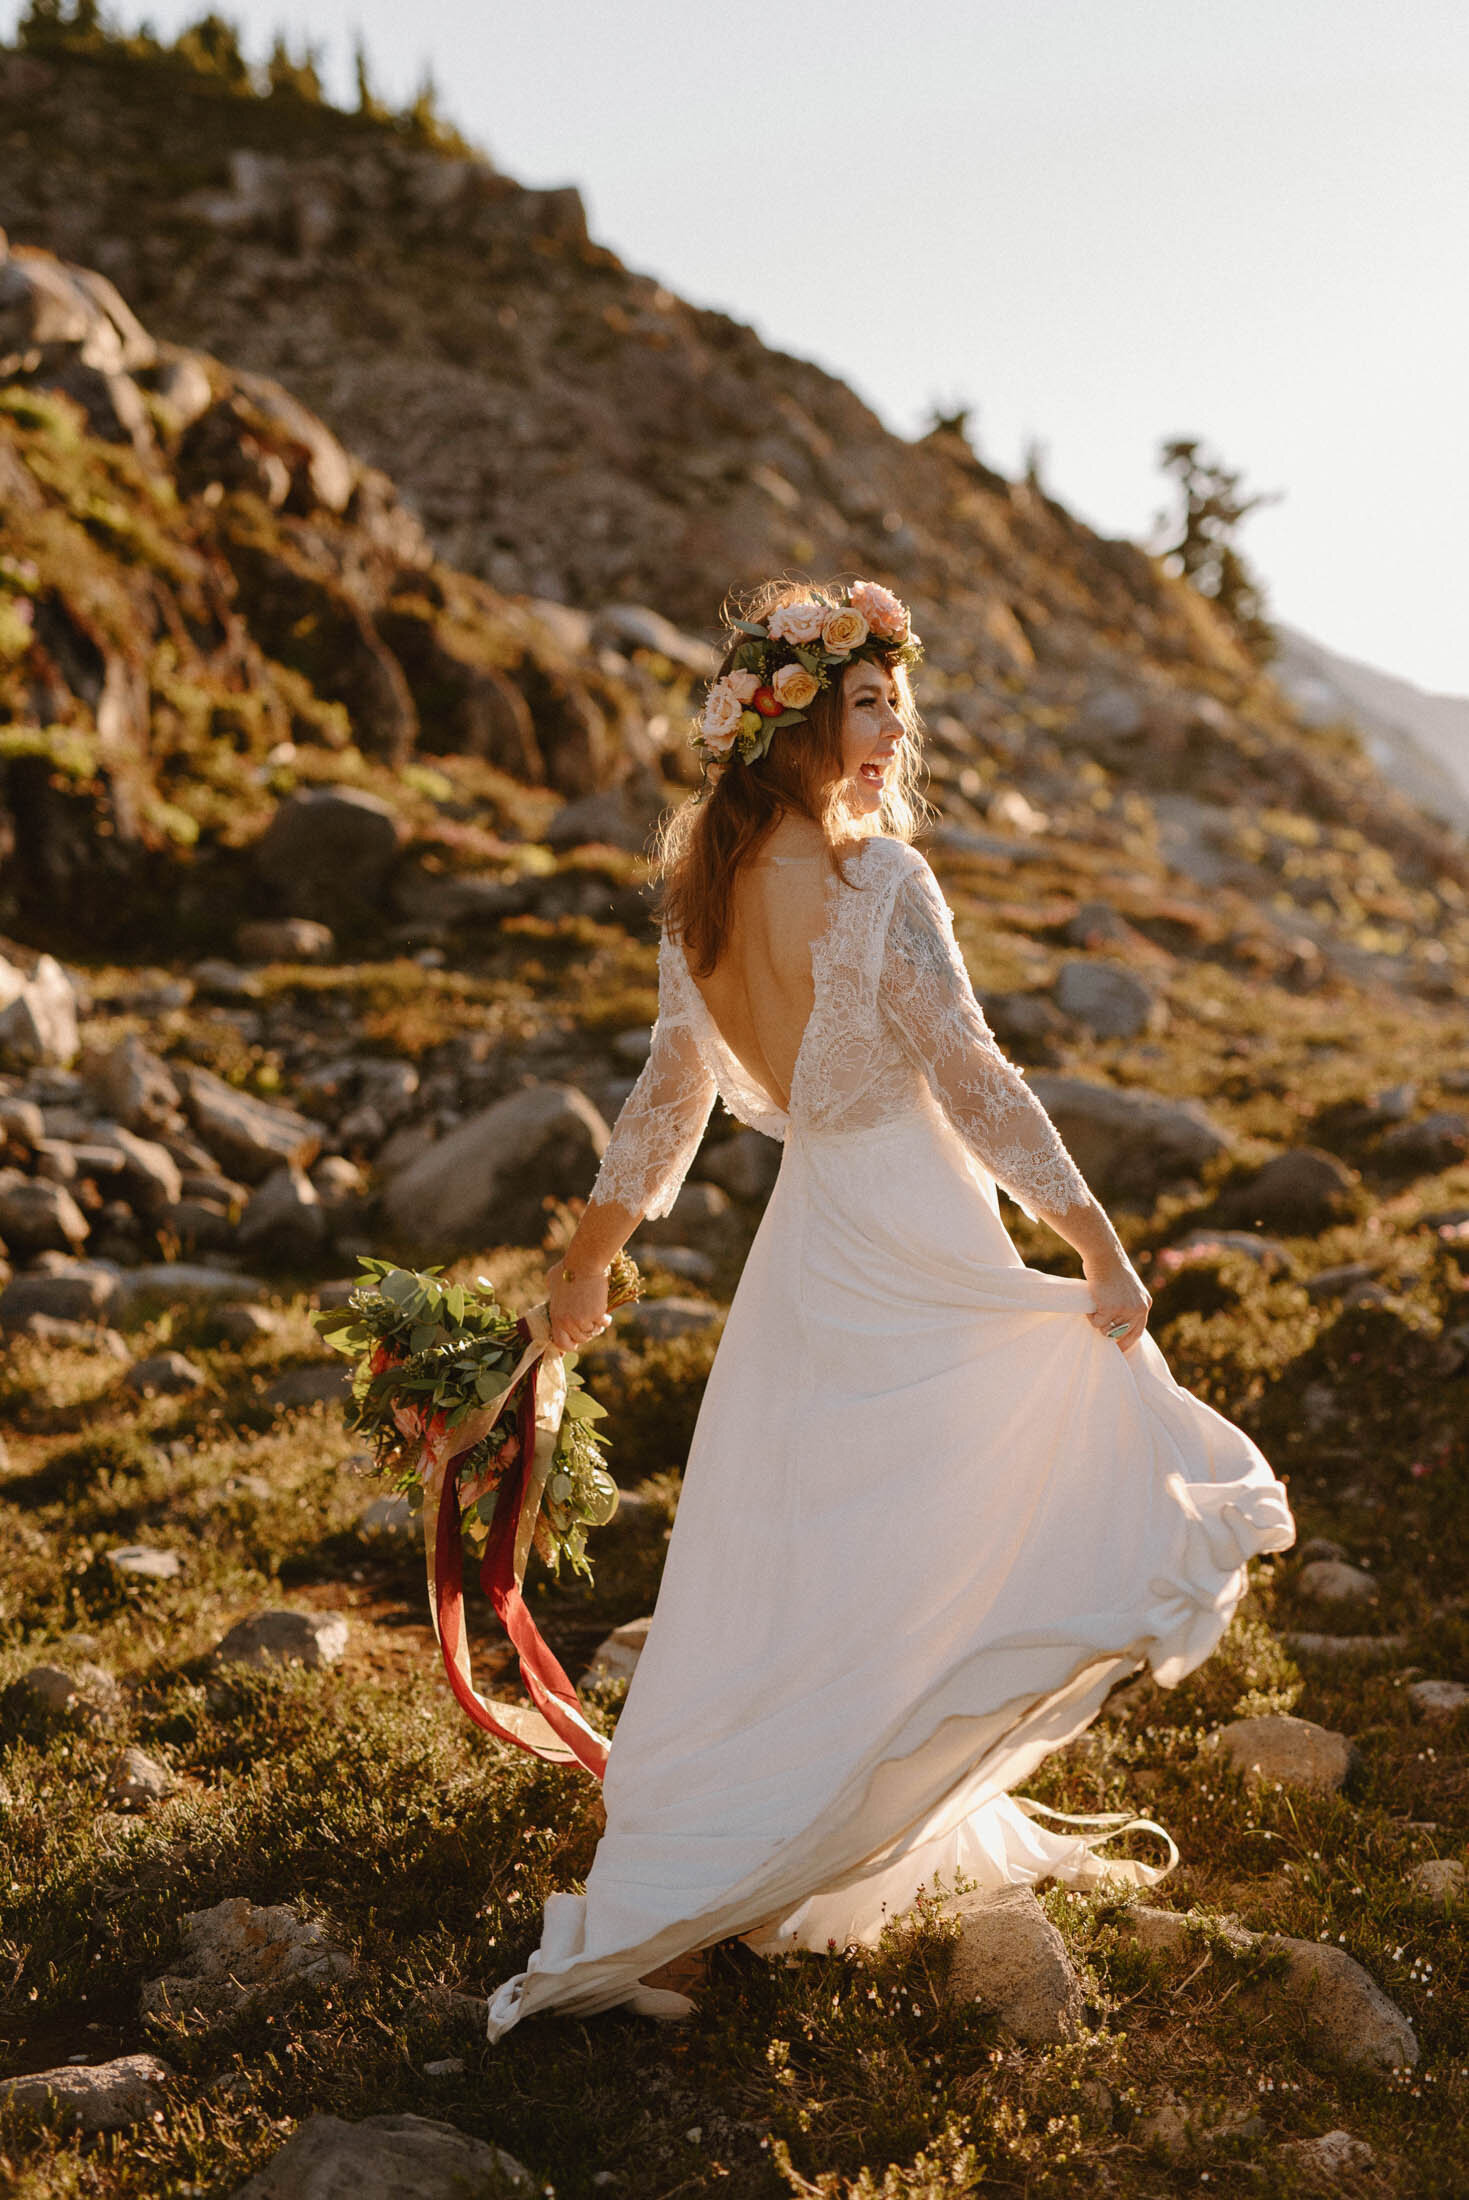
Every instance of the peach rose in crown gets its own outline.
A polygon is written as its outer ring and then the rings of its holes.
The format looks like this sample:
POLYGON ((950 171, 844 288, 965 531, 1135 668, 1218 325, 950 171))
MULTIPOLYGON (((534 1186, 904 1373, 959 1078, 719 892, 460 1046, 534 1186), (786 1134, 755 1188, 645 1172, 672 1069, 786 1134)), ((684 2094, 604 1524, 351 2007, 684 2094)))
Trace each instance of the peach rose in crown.
POLYGON ((704 744, 721 755, 727 752, 740 728, 744 707, 741 699, 726 680, 718 680, 711 688, 701 717, 699 730, 704 744))
POLYGON ((846 655, 858 648, 868 639, 869 623, 860 610, 848 607, 832 611, 825 618, 822 629, 822 642, 826 651, 835 655, 846 655))
POLYGON ((740 670, 726 674, 722 683, 738 698, 742 705, 749 705, 761 684, 759 675, 753 672, 740 670))
POLYGON ((855 583, 850 592, 851 606, 865 618, 872 632, 884 638, 899 640, 906 638, 909 630, 909 614, 905 605, 883 586, 869 581, 855 583))
POLYGON ((800 664, 790 664, 780 668, 774 675, 770 685, 784 709, 805 710, 819 692, 819 681, 800 664))
POLYGON ((821 640, 828 611, 826 606, 814 600, 804 600, 782 607, 773 613, 768 623, 768 632, 772 640, 784 640, 799 646, 809 645, 821 640))

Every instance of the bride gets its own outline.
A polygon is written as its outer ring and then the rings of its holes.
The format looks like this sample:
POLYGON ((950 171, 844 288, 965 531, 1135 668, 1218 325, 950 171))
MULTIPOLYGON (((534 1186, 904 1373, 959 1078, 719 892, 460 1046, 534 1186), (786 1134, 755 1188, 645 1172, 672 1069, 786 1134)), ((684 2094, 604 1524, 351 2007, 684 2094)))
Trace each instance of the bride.
POLYGON ((548 1287, 553 1342, 576 1348, 607 1326, 607 1268, 642 1219, 668 1214, 719 1095, 735 1117, 785 1142, 781 1170, 730 1309, 696 1429, 653 1622, 612 1745, 605 1783, 606 1826, 583 1894, 549 1898, 539 1951, 490 2001, 492 2039, 532 2012, 685 2014, 692 2004, 649 1976, 730 1935, 768 1953, 871 1941, 925 1884, 961 1873, 983 1888, 1119 1872, 1144 1885, 1169 1867, 1099 1859, 1119 1817, 1058 1831, 1012 1789, 1092 1720, 1112 1685, 1143 1662, 1168 1687, 1214 1649, 1246 1587, 1246 1561, 1294 1539, 1284 1490, 1247 1436, 1175 1384, 1146 1329, 1149 1295, 1042 1108, 998 1050, 973 995, 935 876, 911 844, 919 731, 908 679, 919 650, 904 605, 873 582, 846 590, 770 586, 738 625, 698 726, 706 788, 672 820, 665 846, 658 1013, 649 1060, 616 1123, 591 1200, 548 1287), (1084 1282, 1026 1268, 1000 1219, 997 1185, 1077 1250, 1084 1282))

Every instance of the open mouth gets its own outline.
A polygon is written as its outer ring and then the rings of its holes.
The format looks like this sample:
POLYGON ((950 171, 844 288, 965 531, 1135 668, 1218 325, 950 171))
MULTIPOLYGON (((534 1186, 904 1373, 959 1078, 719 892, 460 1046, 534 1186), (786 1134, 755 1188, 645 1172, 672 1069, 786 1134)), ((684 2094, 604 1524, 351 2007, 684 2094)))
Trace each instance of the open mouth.
POLYGON ((857 776, 870 785, 881 787, 885 777, 886 762, 870 759, 860 765, 857 776))

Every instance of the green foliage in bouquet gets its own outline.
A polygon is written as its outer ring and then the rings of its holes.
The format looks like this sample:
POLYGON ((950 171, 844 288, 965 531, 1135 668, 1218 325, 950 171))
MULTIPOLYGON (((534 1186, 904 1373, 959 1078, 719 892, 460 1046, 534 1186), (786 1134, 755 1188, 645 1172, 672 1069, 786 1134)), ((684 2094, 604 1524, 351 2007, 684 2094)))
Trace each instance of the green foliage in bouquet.
MULTIPOLYGON (((410 1271, 364 1256, 359 1281, 345 1306, 315 1314, 312 1319, 328 1345, 354 1360, 347 1426, 370 1446, 376 1470, 418 1508, 424 1496, 419 1470, 424 1444, 439 1441, 501 1398, 525 1347, 525 1331, 483 1277, 471 1285, 444 1283, 441 1270, 410 1271)), ((567 1395, 534 1539, 534 1550, 555 1573, 563 1560, 589 1578, 586 1533, 612 1519, 618 1496, 595 1425, 607 1411, 584 1387, 573 1353, 563 1356, 567 1395)), ((529 1376, 523 1376, 504 1396, 493 1425, 458 1460, 456 1468, 463 1531, 472 1548, 483 1549, 495 1513, 502 1479, 520 1464, 520 1406, 529 1376)), ((622 1254, 609 1279, 609 1305, 620 1305, 640 1295, 641 1280, 635 1264, 622 1254)))

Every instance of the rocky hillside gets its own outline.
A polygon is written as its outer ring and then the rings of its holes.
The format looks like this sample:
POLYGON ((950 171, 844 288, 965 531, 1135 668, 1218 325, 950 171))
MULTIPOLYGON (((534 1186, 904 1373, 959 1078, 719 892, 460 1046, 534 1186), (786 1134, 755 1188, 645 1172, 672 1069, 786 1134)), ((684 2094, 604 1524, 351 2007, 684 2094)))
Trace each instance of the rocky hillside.
MULTIPOLYGON (((1469 881, 1463 844, 1391 795, 1347 735, 1301 725, 1196 598, 943 438, 897 443, 834 382, 646 286, 585 240, 576 207, 351 118, 110 52, 5 63, 0 151, 12 237, 0 285, 0 2185, 17 2197, 516 2191, 906 2200, 989 2189, 1158 2200, 1184 2189, 1441 2197, 1469 2184, 1464 1914, 1469 1742, 1465 1402, 1469 1389, 1469 881), (862 563, 922 602, 939 826, 928 841, 985 1007, 1108 1203, 1156 1298, 1152 1327, 1180 1380, 1252 1431, 1290 1482, 1303 1548, 1262 1567, 1220 1653, 1173 1693, 1138 1680, 1027 1786, 1061 1811, 1146 1810, 1177 1835, 1184 1863, 1142 1906, 1107 1886, 897 1920, 881 1947, 780 1969, 719 1950, 696 2024, 676 2032, 615 2018, 484 2043, 484 1994, 534 1946, 543 1897, 586 1872, 599 1824, 590 1784, 486 1743, 442 1688, 404 1505, 367 1485, 310 1310, 340 1299, 362 1250, 452 1261, 527 1305, 646 1050, 656 962, 641 848, 656 806, 683 789, 681 732, 719 587, 811 548, 810 562, 862 563)), ((675 1210, 636 1238, 649 1293, 586 1358, 626 1497, 585 1582, 533 1579, 536 1614, 596 1721, 614 1723, 652 1604, 703 1382, 779 1153, 717 1110, 675 1210)), ((513 1663, 476 1601, 475 1673, 512 1690, 513 1663)), ((1026 1258, 1063 1269, 1064 1247, 1012 1216, 1026 1258)))
POLYGON ((289 98, 244 96, 219 78, 105 48, 95 53, 13 54, 0 61, 0 185, 12 238, 104 272, 156 336, 278 380, 400 489, 439 557, 499 588, 593 611, 633 599, 707 636, 726 588, 787 568, 867 571, 898 585, 931 645, 926 687, 937 775, 949 806, 987 802, 996 777, 1043 780, 1050 805, 1085 772, 1091 815, 1108 787, 1163 789, 1254 811, 1284 802, 1407 851, 1419 870, 1460 860, 1330 732, 1310 737, 1204 601, 1129 543, 1102 540, 1037 489, 995 475, 953 432, 902 442, 830 374, 769 350, 738 322, 688 306, 590 241, 576 191, 524 191, 485 160, 414 148, 378 122, 289 98))

